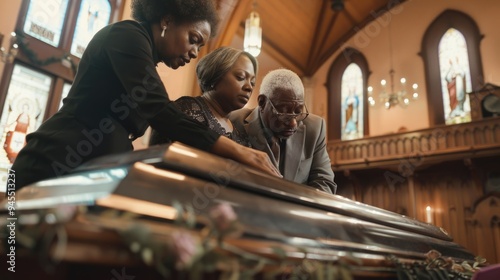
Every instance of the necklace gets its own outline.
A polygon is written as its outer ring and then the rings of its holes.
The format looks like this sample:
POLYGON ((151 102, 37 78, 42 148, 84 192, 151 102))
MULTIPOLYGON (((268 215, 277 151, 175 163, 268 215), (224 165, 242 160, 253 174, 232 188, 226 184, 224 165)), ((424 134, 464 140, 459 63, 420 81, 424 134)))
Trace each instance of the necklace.
POLYGON ((222 108, 222 107, 207 94, 203 94, 201 97, 204 99, 209 106, 219 117, 227 120, 228 119, 227 114, 226 115, 222 108))

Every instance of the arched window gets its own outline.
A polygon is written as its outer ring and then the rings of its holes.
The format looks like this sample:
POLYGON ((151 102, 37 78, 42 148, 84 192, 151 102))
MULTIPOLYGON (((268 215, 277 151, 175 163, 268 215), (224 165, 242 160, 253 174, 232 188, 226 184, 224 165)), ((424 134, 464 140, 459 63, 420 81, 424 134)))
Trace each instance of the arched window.
POLYGON ((483 86, 484 81, 482 71, 482 65, 479 44, 482 37, 476 24, 469 16, 459 11, 447 10, 437 17, 426 30, 422 43, 421 52, 425 67, 428 106, 429 110, 429 119, 432 125, 461 123, 471 121, 470 103, 468 93, 483 86))
POLYGON ((328 139, 337 139, 348 140, 361 138, 369 133, 368 128, 368 112, 366 104, 367 98, 366 86, 369 73, 367 61, 361 53, 352 48, 346 48, 334 61, 331 66, 327 77, 328 105, 328 139))
POLYGON ((341 100, 342 104, 341 109, 341 140, 348 140, 362 138, 364 129, 362 115, 363 117, 363 77, 361 69, 357 64, 352 63, 347 66, 342 76, 341 83, 341 100))

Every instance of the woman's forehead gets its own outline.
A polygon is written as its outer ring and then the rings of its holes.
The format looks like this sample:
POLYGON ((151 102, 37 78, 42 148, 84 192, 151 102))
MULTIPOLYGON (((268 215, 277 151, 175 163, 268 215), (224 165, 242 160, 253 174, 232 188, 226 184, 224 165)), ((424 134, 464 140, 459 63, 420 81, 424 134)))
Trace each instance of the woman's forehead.
POLYGON ((188 22, 184 22, 179 25, 193 31, 198 32, 202 34, 205 40, 209 40, 211 33, 211 27, 207 20, 201 20, 203 21, 188 22))

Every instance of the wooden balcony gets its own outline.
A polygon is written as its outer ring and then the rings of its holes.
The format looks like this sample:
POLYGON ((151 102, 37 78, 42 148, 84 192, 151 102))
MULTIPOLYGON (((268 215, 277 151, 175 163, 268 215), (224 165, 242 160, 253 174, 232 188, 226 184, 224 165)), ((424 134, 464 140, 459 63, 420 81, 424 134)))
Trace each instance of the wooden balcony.
POLYGON ((357 170, 377 168, 390 168, 400 164, 403 159, 419 163, 419 167, 438 162, 500 155, 500 117, 494 117, 474 121, 469 123, 453 125, 444 125, 431 128, 413 131, 346 141, 332 140, 328 142, 328 150, 333 170, 357 170))

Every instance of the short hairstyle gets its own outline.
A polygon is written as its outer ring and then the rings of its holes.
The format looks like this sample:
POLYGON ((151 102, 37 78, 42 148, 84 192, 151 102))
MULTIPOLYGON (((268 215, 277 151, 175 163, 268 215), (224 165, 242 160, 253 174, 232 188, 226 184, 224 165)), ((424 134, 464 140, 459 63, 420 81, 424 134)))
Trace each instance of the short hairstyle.
POLYGON ((286 69, 277 69, 269 72, 263 79, 261 83, 259 95, 263 95, 270 98, 276 89, 280 89, 291 90, 303 97, 305 89, 301 79, 296 73, 290 70, 286 69))
POLYGON ((171 16, 175 22, 181 23, 184 22, 188 22, 207 21, 211 27, 211 37, 215 36, 217 32, 219 21, 217 10, 213 0, 133 0, 131 4, 132 16, 135 20, 142 22, 155 23, 160 22, 161 19, 166 16, 171 16))
POLYGON ((257 75, 258 64, 256 58, 249 53, 241 50, 230 47, 220 47, 201 58, 196 67, 196 71, 198 82, 202 91, 205 92, 212 90, 214 85, 218 83, 227 72, 229 72, 240 56, 244 55, 248 57, 253 64, 255 75, 257 75))

